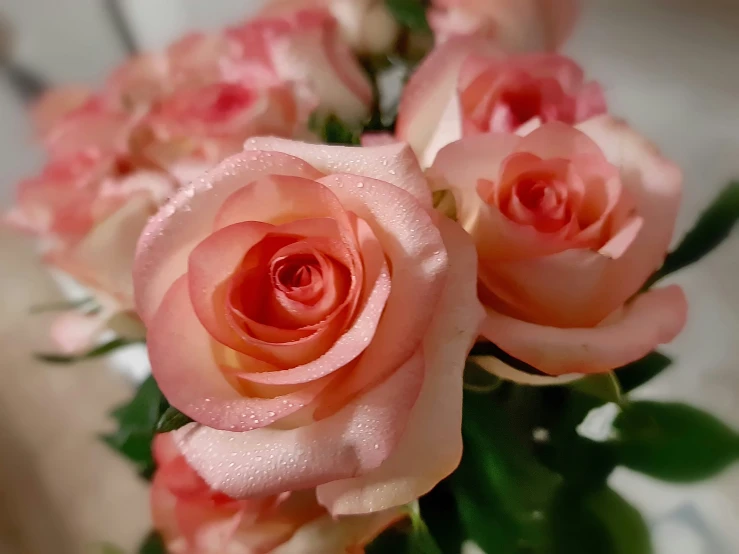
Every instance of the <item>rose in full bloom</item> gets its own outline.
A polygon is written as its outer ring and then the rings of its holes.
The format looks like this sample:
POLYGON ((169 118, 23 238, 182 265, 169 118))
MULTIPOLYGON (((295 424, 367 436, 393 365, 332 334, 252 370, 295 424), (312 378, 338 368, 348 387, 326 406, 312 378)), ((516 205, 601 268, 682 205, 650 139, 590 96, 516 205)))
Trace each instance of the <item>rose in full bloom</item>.
POLYGON ((160 435, 155 438, 153 449, 158 468, 154 476, 151 492, 152 517, 155 529, 160 533, 170 554, 340 554, 363 551, 363 547, 387 527, 403 517, 402 509, 385 510, 374 514, 333 518, 318 504, 313 490, 286 493, 246 500, 236 500, 211 489, 188 464, 169 435, 160 435))
POLYGON ((433 6, 428 15, 437 42, 443 42, 457 36, 465 36, 476 34, 492 38, 508 51, 552 51, 558 49, 571 33, 578 16, 579 1, 575 0, 433 0, 433 6))
POLYGON ((246 149, 177 193, 144 230, 138 249, 134 273, 137 309, 148 329, 148 348, 154 376, 170 403, 196 421, 172 435, 185 458, 213 489, 239 499, 315 487, 318 500, 334 515, 377 511, 407 503, 426 492, 458 465, 461 449, 462 368, 483 316, 475 291, 476 261, 470 237, 455 223, 433 212, 429 186, 410 148, 400 144, 374 148, 336 147, 265 138, 247 140, 246 149))
POLYGON ((603 115, 573 127, 560 123, 545 124, 524 137, 513 134, 491 134, 468 137, 441 149, 430 172, 436 187, 453 191, 460 222, 475 240, 479 258, 479 292, 488 314, 480 333, 507 353, 551 376, 609 371, 643 357, 658 345, 672 340, 684 326, 687 301, 678 285, 638 293, 651 274, 662 265, 671 239, 681 194, 681 173, 675 165, 660 155, 655 147, 622 122, 603 115))
POLYGON ((503 55, 493 43, 479 36, 452 40, 436 48, 414 73, 403 93, 397 123, 397 137, 409 143, 417 153, 425 166, 430 165, 437 152, 444 146, 464 136, 489 132, 521 132, 541 122, 559 121, 574 124, 606 112, 605 100, 600 86, 593 82, 586 82, 581 68, 571 59, 555 54, 535 54, 503 55))
POLYGON ((262 10, 261 15, 266 16, 284 15, 300 10, 321 8, 328 9, 333 17, 338 21, 341 34, 354 50, 360 53, 384 53, 390 51, 394 45, 400 31, 399 26, 386 7, 384 0, 271 0, 262 10))

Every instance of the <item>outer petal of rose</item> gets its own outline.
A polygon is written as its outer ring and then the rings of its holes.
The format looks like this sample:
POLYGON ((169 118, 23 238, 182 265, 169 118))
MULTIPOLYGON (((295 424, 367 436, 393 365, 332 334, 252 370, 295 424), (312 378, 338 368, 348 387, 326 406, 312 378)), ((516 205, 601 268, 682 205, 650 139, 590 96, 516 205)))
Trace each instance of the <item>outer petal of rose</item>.
POLYGON ((399 108, 397 123, 397 136, 402 140, 408 142, 416 153, 420 155, 425 151, 451 97, 456 94, 457 81, 463 61, 471 54, 495 53, 497 49, 492 42, 484 38, 474 36, 453 39, 434 49, 414 72, 403 92, 399 108))
POLYGON ((333 18, 328 17, 319 25, 307 25, 302 29, 272 40, 272 63, 278 75, 285 80, 306 83, 318 99, 321 108, 348 121, 359 121, 368 113, 372 98, 371 85, 347 44, 339 37, 337 23, 333 18))
POLYGON ((51 263, 73 276, 83 284, 93 289, 102 291, 114 297, 120 302, 123 309, 130 309, 133 305, 133 286, 131 274, 137 242, 141 233, 155 208, 149 193, 141 192, 135 194, 119 209, 97 226, 70 252, 54 256, 51 263))
POLYGON ((322 174, 301 160, 280 153, 246 152, 229 158, 201 177, 181 189, 150 221, 143 233, 139 242, 133 271, 137 309, 145 324, 153 317, 164 295, 174 281, 186 271, 188 257, 194 246, 211 233, 217 213, 221 209, 224 199, 247 183, 269 174, 290 175, 317 178, 322 174))
POLYGON ((542 125, 523 137, 516 150, 536 155, 543 159, 559 158, 570 159, 576 155, 591 156, 594 160, 600 158, 606 161, 600 146, 586 133, 564 123, 558 122, 550 122, 542 125))
POLYGON ((174 432, 174 437, 187 461, 212 488, 234 498, 246 498, 308 488, 324 483, 357 475, 378 467, 394 450, 404 431, 409 414, 416 401, 423 381, 424 367, 423 355, 419 350, 387 379, 328 418, 293 429, 264 428, 244 433, 220 431, 196 424, 190 424, 174 432))
POLYGON ((490 311, 481 328, 481 334, 511 355, 551 375, 562 375, 570 373, 596 373, 608 371, 640 359, 659 345, 670 342, 683 328, 687 314, 687 302, 681 289, 675 285, 664 288, 656 289, 639 296, 621 312, 594 328, 562 328, 541 326, 519 320, 490 311))
POLYGON ((221 228, 235 223, 249 221, 261 221, 278 225, 286 222, 304 219, 329 218, 336 220, 340 227, 349 228, 349 221, 345 211, 335 194, 314 180, 305 178, 279 175, 273 175, 247 184, 226 198, 216 217, 215 228, 221 228))
POLYGON ((444 108, 438 123, 430 137, 426 147, 423 151, 416 151, 423 168, 427 168, 432 165, 437 154, 443 147, 462 138, 463 134, 463 120, 459 97, 457 94, 453 94, 444 108))
POLYGON ((57 347, 65 354, 76 354, 84 352, 93 347, 103 331, 107 330, 107 323, 117 311, 112 307, 106 307, 93 314, 84 314, 77 311, 71 311, 58 316, 51 325, 51 337, 57 347))
POLYGON ((462 408, 462 374, 466 357, 477 336, 479 326, 484 317, 484 312, 477 298, 476 279, 476 253, 469 236, 455 223, 445 218, 440 221, 440 227, 450 259, 450 269, 445 288, 423 343, 426 366, 426 373, 421 393, 413 409, 403 438, 391 455, 379 468, 362 476, 320 485, 317 489, 318 500, 334 515, 366 513, 402 505, 412 501, 430 490, 458 466, 462 450, 461 426, 462 408))
POLYGON ((31 116, 36 132, 42 135, 46 134, 49 130, 67 114, 82 106, 91 97, 92 93, 87 87, 81 86, 64 86, 60 87, 56 87, 43 94, 34 104, 31 109, 31 116))
POLYGON ((612 164, 619 168, 623 185, 629 195, 636 205, 636 212, 643 220, 643 224, 631 246, 609 266, 608 272, 604 277, 604 286, 620 290, 625 298, 635 293, 647 279, 663 262, 671 240, 680 203, 682 184, 682 173, 674 163, 664 157, 655 146, 624 123, 609 116, 602 116, 583 123, 577 126, 595 141, 612 164))
POLYGON ((484 273, 486 264, 494 264, 501 260, 510 260, 555 253, 568 246, 566 242, 545 236, 531 227, 512 222, 495 208, 484 203, 478 194, 477 185, 481 178, 495 178, 504 159, 514 151, 521 150, 520 142, 528 138, 510 134, 492 133, 467 137, 448 145, 439 152, 428 174, 434 190, 450 189, 454 194, 459 222, 475 239, 481 259, 480 269, 484 273))
POLYGON ((571 32, 577 19, 579 4, 578 0, 436 0, 437 5, 451 8, 452 14, 455 8, 474 15, 477 19, 490 22, 491 27, 496 30, 495 37, 507 50, 530 51, 555 50, 564 42, 571 32))
POLYGON ((394 144, 398 142, 398 139, 392 134, 388 132, 371 132, 369 133, 364 133, 361 137, 361 144, 363 147, 384 146, 394 144))
POLYGON ((255 398, 244 396, 227 381, 213 354, 212 339, 198 319, 189 300, 187 277, 183 276, 175 282, 165 297, 149 328, 147 343, 153 374, 163 393, 172 405, 195 420, 213 428, 246 431, 263 427, 307 405, 325 388, 330 378, 316 381, 305 387, 275 398, 255 398))
POLYGON ((428 209, 432 208, 432 198, 424 175, 412 150, 405 144, 398 142, 386 146, 364 147, 360 150, 356 147, 320 145, 269 137, 259 137, 246 140, 244 147, 246 151, 268 151, 281 152, 301 159, 325 174, 344 173, 377 179, 392 184, 414 195, 421 205, 428 209))
POLYGON ((362 552, 361 548, 368 544, 389 526, 405 517, 406 511, 402 509, 394 509, 361 516, 347 516, 336 519, 328 515, 323 516, 302 526, 287 542, 273 550, 269 554, 329 554, 349 552, 362 552))
POLYGON ((495 358, 488 356, 476 356, 470 358, 484 369, 489 372, 503 379, 526 385, 537 386, 562 385, 579 379, 583 376, 579 374, 570 374, 558 376, 538 375, 527 373, 516 369, 495 358))
POLYGON ((383 181, 352 175, 335 174, 320 179, 321 183, 329 187, 341 200, 346 209, 353 212, 370 226, 383 248, 392 270, 392 287, 382 317, 369 346, 351 375, 341 386, 343 394, 350 396, 374 385, 405 361, 419 345, 424 336, 443 288, 448 268, 448 256, 441 236, 433 217, 408 193, 383 181), (412 298, 423 298, 424 302, 413 302, 412 298))

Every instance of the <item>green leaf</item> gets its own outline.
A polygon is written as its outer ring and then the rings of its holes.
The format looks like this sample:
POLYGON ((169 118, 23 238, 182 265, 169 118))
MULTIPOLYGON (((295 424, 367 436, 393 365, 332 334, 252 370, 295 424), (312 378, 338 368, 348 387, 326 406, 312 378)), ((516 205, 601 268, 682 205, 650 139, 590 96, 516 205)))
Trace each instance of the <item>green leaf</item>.
POLYGON ((409 512, 411 524, 411 531, 409 539, 409 553, 414 554, 443 554, 423 519, 417 501, 410 507, 409 512))
POLYGON ((361 140, 362 128, 359 126, 353 126, 343 121, 334 114, 324 115, 314 112, 311 116, 309 122, 309 129, 318 135, 323 143, 334 145, 359 145, 361 140))
POLYGON ((739 181, 733 181, 728 184, 710 205, 701 215, 692 230, 688 232, 676 249, 667 256, 663 265, 649 280, 645 286, 645 290, 662 278, 700 260, 718 246, 728 237, 739 218, 739 181))
POLYGON ((413 31, 418 31, 427 32, 431 30, 426 16, 426 7, 421 0, 384 0, 389 11, 399 24, 413 31))
POLYGON ((590 489, 602 487, 616 466, 616 460, 610 444, 593 441, 578 434, 577 428, 584 420, 590 411, 603 405, 604 401, 594 396, 580 392, 570 386, 540 387, 535 389, 541 396, 538 425, 548 430, 549 434, 548 440, 535 445, 535 451, 539 457, 549 467, 564 477, 570 487, 582 489, 590 489))
POLYGON ((160 534, 155 531, 151 531, 147 536, 139 547, 138 554, 168 554, 163 540, 160 534))
POLYGON ((652 549, 649 531, 640 513, 612 490, 606 487, 584 492, 580 490, 564 486, 557 492, 549 514, 554 542, 553 554, 652 554, 652 549))
POLYGON ((615 373, 618 380, 624 393, 628 393, 648 382, 655 377, 664 371, 673 362, 670 358, 658 352, 652 352, 643 358, 637 361, 617 369, 615 373))
POLYGON ((124 550, 116 545, 109 543, 101 543, 96 545, 95 545, 90 549, 90 553, 103 554, 125 554, 124 550))
POLYGON ((548 530, 544 515, 559 484, 561 478, 539 463, 514 432, 514 422, 509 419, 509 412, 497 404, 492 397, 467 393, 464 400, 463 437, 465 442, 462 463, 451 479, 461 518, 469 537, 485 551, 499 553, 518 553, 519 549, 528 548, 537 551, 548 543, 548 530))
POLYGON ((144 342, 140 339, 134 340, 122 338, 117 338, 94 348, 86 353, 73 356, 50 353, 35 353, 34 357, 39 360, 48 363, 65 365, 96 358, 109 354, 115 350, 129 345, 144 342))
POLYGON ((442 552, 447 553, 461 553, 462 545, 465 540, 465 531, 459 518, 459 514, 456 508, 454 495, 448 480, 444 480, 428 493, 418 500, 421 514, 431 534, 442 552))
POLYGON ((576 381, 569 386, 582 393, 592 396, 605 402, 621 403, 623 399, 620 383, 613 372, 600 374, 590 375, 576 381))
POLYGON ((631 403, 625 407, 613 424, 619 435, 612 444, 619 463, 629 468, 666 481, 677 482, 692 482, 705 479, 721 471, 739 459, 739 435, 710 414, 684 404, 642 401, 631 403))
POLYGON ((407 513, 409 518, 406 522, 396 525, 385 531, 366 548, 366 554, 444 554, 437 544, 422 517, 416 502, 408 507, 407 513))
POLYGON ((176 430, 193 421, 190 417, 184 414, 175 408, 170 406, 162 415, 157 424, 156 429, 156 433, 167 433, 176 430))
POLYGON ((114 432, 101 436, 102 441, 132 462, 143 477, 148 478, 153 474, 155 466, 151 450, 151 446, 158 422, 168 407, 167 403, 153 378, 150 377, 141 384, 132 400, 128 403, 117 408, 111 412, 111 416, 117 421, 118 427, 114 432))
POLYGON ((79 300, 71 301, 52 302, 43 304, 33 305, 29 308, 29 313, 33 314, 37 314, 49 312, 66 311, 81 308, 89 304, 94 304, 96 300, 92 297, 88 297, 79 300))

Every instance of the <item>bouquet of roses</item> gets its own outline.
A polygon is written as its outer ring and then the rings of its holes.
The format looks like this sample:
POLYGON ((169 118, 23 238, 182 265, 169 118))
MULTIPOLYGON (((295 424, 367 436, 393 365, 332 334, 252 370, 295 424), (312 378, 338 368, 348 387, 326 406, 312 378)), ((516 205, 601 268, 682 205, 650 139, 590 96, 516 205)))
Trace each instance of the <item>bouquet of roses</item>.
POLYGON ((112 412, 119 428, 104 439, 152 479, 153 532, 140 551, 190 554, 459 553, 467 541, 490 553, 582 553, 643 554, 651 551, 648 531, 638 512, 609 487, 606 479, 619 464, 666 481, 693 482, 722 471, 739 457, 738 434, 709 415, 679 404, 629 400, 628 393, 668 367, 672 360, 654 350, 679 334, 688 316, 686 298, 678 285, 661 285, 662 278, 702 257, 728 235, 739 214, 739 186, 731 184, 674 251, 669 252, 682 187, 680 170, 630 124, 611 115, 599 84, 588 81, 575 61, 554 52, 570 32, 577 11, 573 1, 438 0, 429 6, 419 0, 287 0, 270 2, 256 18, 217 33, 189 35, 162 52, 139 55, 114 72, 100 92, 68 87, 47 92, 32 113, 50 161, 40 175, 22 182, 9 221, 40 236, 46 262, 82 284, 90 295, 58 317, 51 332, 61 352, 45 356, 48 361, 68 361, 103 354, 145 335, 152 372, 130 403, 112 412), (605 406, 616 407, 606 435, 592 437, 581 423, 605 406), (111 342, 100 342, 110 328, 119 334, 111 342))

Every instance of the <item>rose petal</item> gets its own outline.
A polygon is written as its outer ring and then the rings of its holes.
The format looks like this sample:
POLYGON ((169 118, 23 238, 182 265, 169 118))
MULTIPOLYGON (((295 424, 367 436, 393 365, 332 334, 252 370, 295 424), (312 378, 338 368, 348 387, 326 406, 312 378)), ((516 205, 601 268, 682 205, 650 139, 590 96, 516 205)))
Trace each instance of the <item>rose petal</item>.
POLYGON ((188 425, 174 432, 178 446, 188 462, 213 489, 235 498, 245 498, 307 488, 323 483, 356 475, 377 467, 391 454, 404 431, 408 415, 415 403, 423 381, 424 363, 420 350, 383 382, 329 418, 293 429, 264 428, 244 433, 221 431, 195 424, 188 425))
POLYGON ((635 208, 636 215, 642 218, 643 223, 636 238, 628 249, 609 266, 609 271, 604 277, 604 286, 620 292, 622 298, 629 297, 637 291, 652 273, 662 265, 671 240, 680 203, 682 184, 682 173, 674 163, 664 157, 655 146, 624 123, 609 116, 602 116, 583 123, 577 126, 598 144, 608 160, 620 170, 622 183, 635 208))
POLYGON ((367 545, 385 529, 405 516, 406 512, 401 509, 393 509, 380 512, 365 516, 343 517, 338 520, 326 515, 304 525, 285 543, 272 550, 270 554, 320 554, 361 552, 361 548, 367 545))
POLYGON ((86 314, 75 311, 69 311, 55 318, 50 331, 51 339, 63 354, 78 354, 86 352, 93 347, 102 334, 107 328, 107 324, 118 311, 115 307, 109 305, 91 314, 86 314))
POLYGON ((433 134, 451 98, 455 95, 460 68, 465 58, 472 53, 494 53, 499 52, 494 43, 482 37, 473 36, 453 39, 434 49, 414 72, 405 88, 400 102, 396 127, 397 136, 402 140, 408 142, 418 155, 422 155, 426 150, 433 134))
POLYGON ((214 428, 245 431, 262 427, 298 410, 311 402, 328 383, 328 379, 316 381, 301 389, 273 398, 254 398, 245 396, 226 379, 214 356, 212 339, 198 319, 189 300, 187 277, 183 276, 175 282, 165 297, 149 328, 147 344, 154 377, 169 402, 179 410, 197 421, 214 428), (173 350, 173 344, 188 345, 173 350))
POLYGON ((212 232, 215 218, 223 203, 223 199, 246 184, 263 176, 273 174, 313 178, 319 177, 320 173, 303 161, 287 155, 274 152, 245 152, 229 158, 199 179, 181 189, 151 220, 144 231, 138 245, 133 273, 136 293, 136 307, 145 324, 153 317, 164 295, 174 281, 186 271, 188 256, 197 243, 212 232))
POLYGON ((563 328, 538 325, 512 318, 489 310, 480 333, 511 355, 553 376, 574 373, 595 373, 609 371, 642 358, 657 346, 671 341, 684 326, 687 313, 686 299, 681 289, 675 285, 653 290, 640 296, 611 319, 594 328, 563 328))
POLYGON ((383 181, 351 175, 340 174, 321 178, 320 182, 331 188, 341 200, 343 205, 362 219, 370 226, 383 248, 392 270, 392 288, 384 312, 371 343, 360 361, 360 365, 343 385, 343 394, 350 397, 382 379, 404 361, 418 346, 424 335, 445 281, 448 264, 447 254, 437 226, 429 213, 408 193, 383 181), (412 309, 407 308, 413 298, 429 299, 421 303, 415 302, 412 309))
POLYGON ((335 114, 346 121, 358 121, 367 114, 372 100, 372 91, 369 81, 346 43, 339 37, 337 23, 332 17, 324 17, 318 24, 307 23, 296 31, 271 39, 271 61, 278 75, 284 80, 307 83, 312 93, 314 93, 325 111, 335 114))
POLYGON ((366 475, 320 485, 317 490, 319 501, 334 515, 371 512, 408 503, 426 493, 456 468, 461 457, 462 377, 465 357, 476 337, 484 314, 476 295, 476 253, 469 236, 455 223, 443 218, 439 224, 446 248, 450 258, 450 268, 445 287, 423 342, 426 370, 423 387, 411 414, 403 439, 391 455, 380 467, 366 475))
POLYGON ((221 228, 236 223, 247 221, 259 221, 277 225, 303 219, 332 218, 347 230, 350 226, 345 210, 334 193, 314 180, 295 176, 272 175, 251 182, 235 192, 225 200, 215 219, 215 229, 221 228))
POLYGON ((200 322, 214 338, 223 344, 238 351, 243 348, 243 341, 225 320, 225 301, 223 297, 223 284, 234 275, 245 254, 271 231, 275 229, 273 225, 256 221, 248 221, 235 224, 219 229, 204 240, 193 250, 189 257, 187 279, 189 286, 189 299, 200 322), (213 301, 216 295, 223 301, 219 302, 213 301))
POLYGON ((49 262, 71 275, 91 289, 104 292, 117 300, 122 309, 132 309, 134 289, 131 272, 133 265, 137 242, 141 233, 155 209, 155 205, 148 193, 140 192, 135 194, 116 211, 91 230, 80 243, 70 250, 54 254, 49 262))
POLYGON ((270 137, 260 137, 247 140, 244 145, 245 150, 281 152, 301 159, 325 174, 344 173, 372 178, 390 183, 415 196, 422 206, 431 209, 432 200, 426 179, 413 152, 406 144, 396 143, 384 146, 362 147, 361 154, 357 147, 318 145, 270 137))

